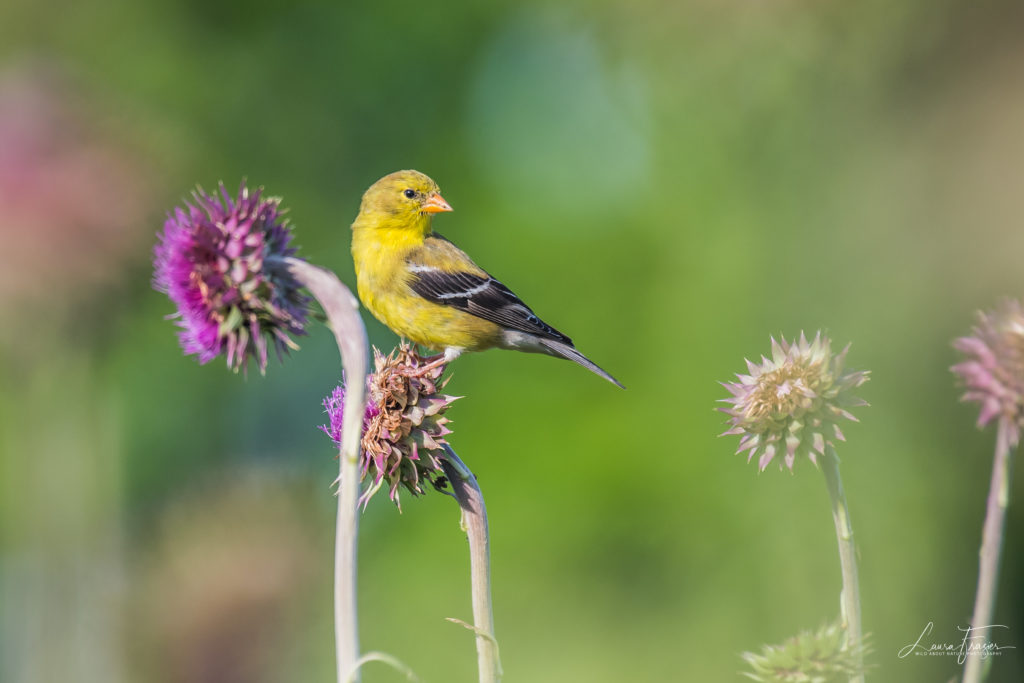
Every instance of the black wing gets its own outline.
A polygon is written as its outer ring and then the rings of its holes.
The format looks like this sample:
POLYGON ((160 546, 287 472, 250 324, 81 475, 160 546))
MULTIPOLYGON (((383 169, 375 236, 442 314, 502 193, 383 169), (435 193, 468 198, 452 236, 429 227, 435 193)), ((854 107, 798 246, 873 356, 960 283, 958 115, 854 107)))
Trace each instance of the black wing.
POLYGON ((571 339, 544 322, 510 290, 497 280, 489 276, 485 277, 465 272, 446 272, 429 266, 413 266, 414 279, 410 283, 414 292, 433 303, 450 306, 505 327, 572 345, 571 339))

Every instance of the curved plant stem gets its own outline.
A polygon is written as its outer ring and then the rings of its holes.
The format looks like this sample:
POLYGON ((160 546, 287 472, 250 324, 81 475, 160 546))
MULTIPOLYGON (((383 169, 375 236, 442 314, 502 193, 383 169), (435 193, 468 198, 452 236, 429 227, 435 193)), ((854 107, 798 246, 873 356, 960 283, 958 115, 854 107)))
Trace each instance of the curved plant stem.
POLYGON ((472 604, 474 623, 472 629, 476 634, 479 676, 480 683, 498 683, 502 675, 497 643, 494 634, 494 624, 491 594, 488 521, 482 493, 473 474, 449 446, 445 446, 447 454, 442 459, 442 465, 451 484, 454 496, 458 500, 462 513, 461 524, 468 537, 470 551, 472 604))
POLYGON ((1009 502, 1010 469, 1012 464, 1011 437, 1011 426, 1004 418, 999 420, 993 468, 979 556, 979 577, 970 631, 966 635, 965 641, 974 652, 969 651, 965 661, 964 683, 977 683, 984 679, 986 659, 982 655, 987 637, 988 627, 993 625, 994 607, 998 584, 998 574, 1006 513, 1009 502))
POLYGON ((847 632, 847 647, 855 654, 857 673, 851 676, 850 683, 863 683, 862 630, 856 555, 848 508, 838 466, 839 461, 838 456, 830 446, 822 459, 822 469, 830 496, 832 512, 837 535, 843 586, 841 596, 842 620, 847 632))
POLYGON ((365 378, 368 366, 368 344, 365 328, 358 312, 358 301, 333 273, 296 258, 286 258, 285 263, 289 273, 319 301, 324 310, 340 351, 345 376, 353 379, 347 383, 346 403, 339 456, 338 504, 336 529, 334 603, 337 676, 338 683, 347 682, 358 683, 360 666, 357 621, 357 596, 356 592, 359 474, 358 466, 363 416, 365 408, 365 378))
MULTIPOLYGON (((415 683, 419 683, 420 679, 416 675, 408 666, 393 656, 380 652, 371 651, 361 656, 357 662, 357 670, 371 662, 380 662, 385 664, 403 675, 407 680, 415 683)), ((352 671, 348 680, 343 683, 350 683, 356 679, 352 678, 357 674, 357 671, 352 671)))

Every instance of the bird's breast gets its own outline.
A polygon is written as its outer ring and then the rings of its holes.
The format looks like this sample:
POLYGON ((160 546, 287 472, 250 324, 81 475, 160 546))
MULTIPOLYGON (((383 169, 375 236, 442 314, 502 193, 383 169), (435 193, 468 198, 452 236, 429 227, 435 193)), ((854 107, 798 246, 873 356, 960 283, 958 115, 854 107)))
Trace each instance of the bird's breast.
POLYGON ((356 273, 358 294, 365 307, 378 319, 396 333, 426 347, 437 350, 453 347, 474 351, 495 347, 501 340, 501 330, 498 325, 455 308, 433 303, 416 294, 409 285, 414 275, 408 270, 407 259, 418 246, 396 241, 382 240, 380 235, 368 235, 357 229, 353 234, 352 250, 356 273))

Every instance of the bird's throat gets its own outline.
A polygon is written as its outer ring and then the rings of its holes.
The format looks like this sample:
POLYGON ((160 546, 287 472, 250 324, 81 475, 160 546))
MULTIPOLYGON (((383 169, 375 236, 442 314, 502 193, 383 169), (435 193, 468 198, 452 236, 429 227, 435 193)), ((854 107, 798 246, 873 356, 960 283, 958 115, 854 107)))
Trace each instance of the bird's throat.
POLYGON ((352 228, 355 235, 374 233, 376 241, 381 241, 397 246, 417 246, 432 232, 431 215, 418 213, 411 216, 407 215, 398 216, 390 215, 367 215, 361 214, 353 224, 352 228))
POLYGON ((422 246, 426 237, 430 232, 430 222, 428 218, 422 225, 389 225, 385 224, 374 227, 353 225, 353 253, 356 257, 357 268, 361 259, 397 259, 403 263, 406 255, 413 250, 422 246))

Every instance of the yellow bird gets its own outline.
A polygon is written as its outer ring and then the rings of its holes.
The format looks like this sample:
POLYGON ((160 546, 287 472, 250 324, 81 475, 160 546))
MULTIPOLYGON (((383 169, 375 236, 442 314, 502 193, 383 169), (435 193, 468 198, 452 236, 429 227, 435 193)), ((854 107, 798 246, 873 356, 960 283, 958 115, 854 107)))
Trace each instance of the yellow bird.
POLYGON ((445 238, 432 231, 432 218, 436 213, 453 211, 432 179, 416 170, 403 170, 385 176, 371 186, 363 196, 359 213, 353 224, 352 249, 360 299, 375 316, 397 334, 423 346, 444 352, 432 365, 449 362, 465 351, 480 351, 494 347, 547 354, 573 361, 622 388, 618 381, 579 352, 571 339, 544 322, 509 289, 474 263, 469 256, 445 238))

